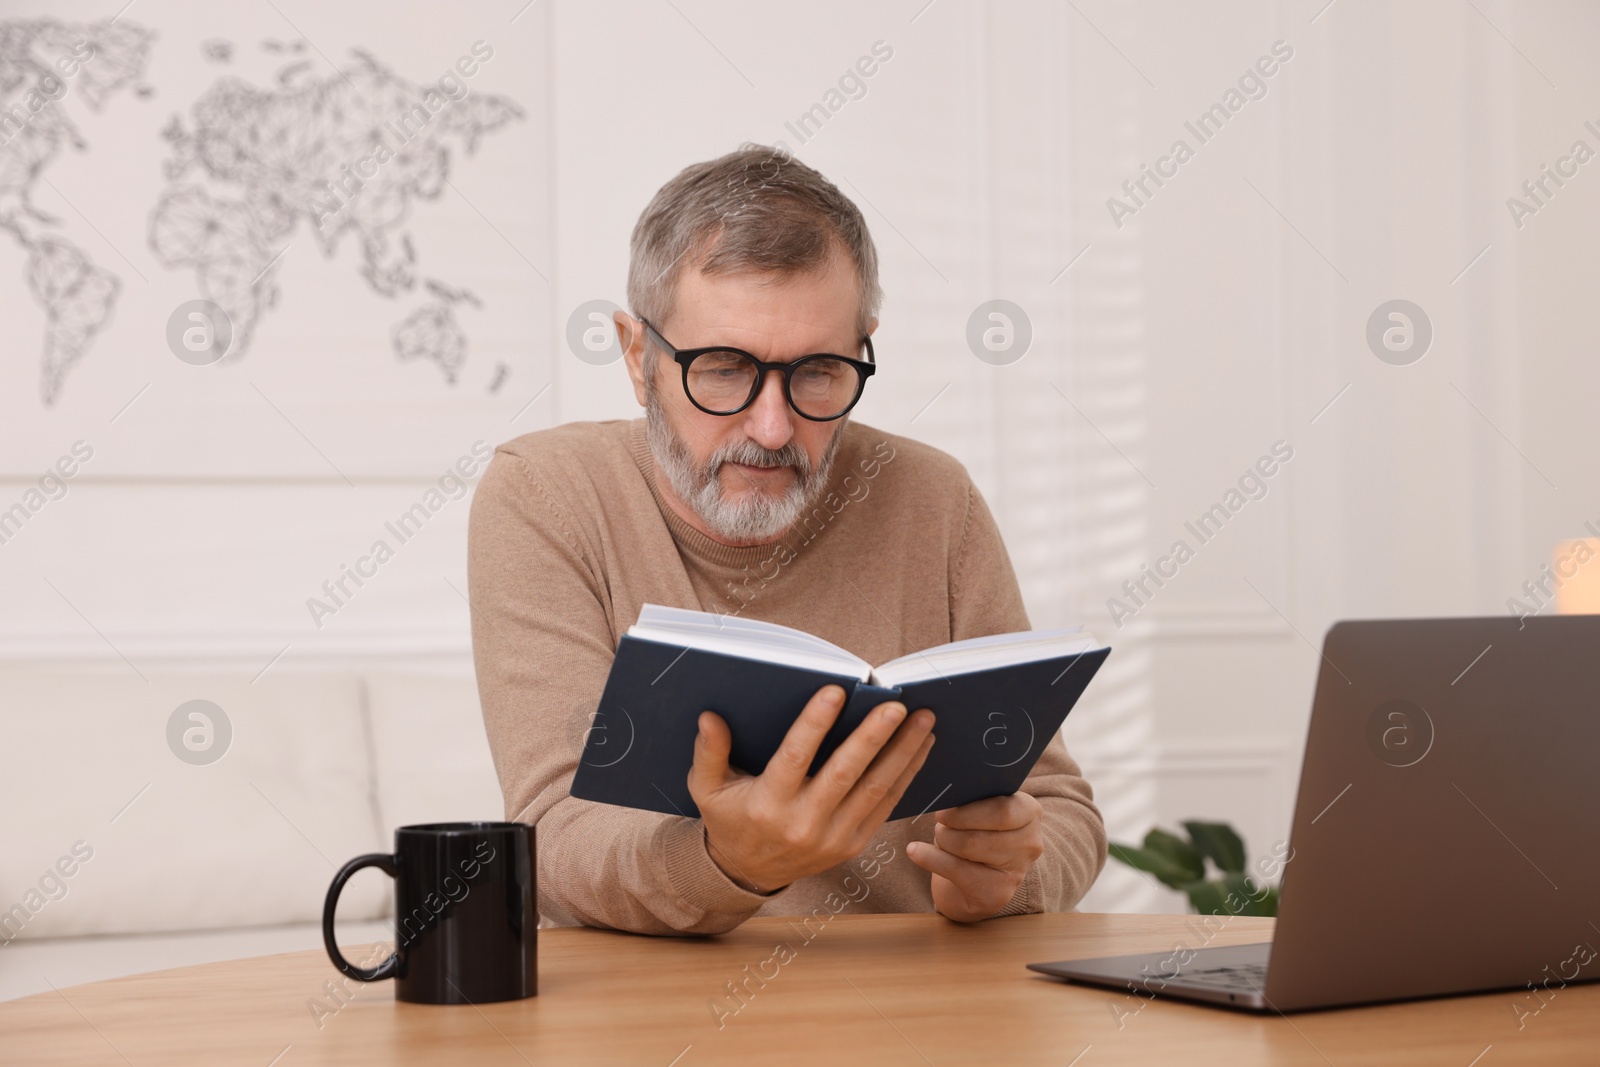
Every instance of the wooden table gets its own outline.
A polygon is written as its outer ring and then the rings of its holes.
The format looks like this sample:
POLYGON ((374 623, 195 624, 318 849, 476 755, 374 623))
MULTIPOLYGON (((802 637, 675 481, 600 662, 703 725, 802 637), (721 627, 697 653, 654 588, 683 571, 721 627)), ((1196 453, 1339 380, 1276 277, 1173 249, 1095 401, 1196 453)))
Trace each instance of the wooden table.
MULTIPOLYGON (((1021 915, 964 928, 931 915, 840 915, 812 930, 782 919, 758 919, 715 939, 661 939, 574 928, 540 931, 540 996, 524 1001, 461 1008, 397 1004, 388 985, 354 986, 354 998, 334 999, 339 977, 321 952, 302 952, 164 971, 86 985, 0 1004, 0 1063, 161 1065, 448 1064, 496 1065, 602 1063, 690 1067, 711 1063, 794 1063, 895 1065, 1014 1064, 1091 1067, 1107 1064, 1447 1064, 1453 1067, 1600 1063, 1600 986, 1574 986, 1550 995, 1539 1014, 1517 1018, 1514 992, 1280 1017, 1261 1017, 1161 1000, 1145 1004, 1113 992, 1069 985, 1024 970, 1025 962, 1167 949, 1208 937, 1192 917, 1083 914, 1021 915), (742 1006, 727 994, 751 972, 742 1006)), ((1235 918, 1208 941, 1215 946, 1269 938, 1272 920, 1235 918)))

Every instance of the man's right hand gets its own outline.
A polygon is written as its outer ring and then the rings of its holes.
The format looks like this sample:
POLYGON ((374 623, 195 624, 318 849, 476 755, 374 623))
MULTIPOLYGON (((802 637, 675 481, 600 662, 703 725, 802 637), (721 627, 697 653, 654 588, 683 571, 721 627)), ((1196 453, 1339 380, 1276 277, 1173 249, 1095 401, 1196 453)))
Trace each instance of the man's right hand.
POLYGON ((832 754, 814 778, 806 777, 819 746, 845 704, 843 688, 828 684, 812 697, 759 777, 730 767, 731 734, 724 720, 713 712, 701 712, 688 788, 701 813, 711 857, 731 879, 752 892, 769 893, 855 857, 866 847, 913 779, 933 745, 934 713, 924 708, 907 717, 905 706, 895 700, 878 705, 832 754))

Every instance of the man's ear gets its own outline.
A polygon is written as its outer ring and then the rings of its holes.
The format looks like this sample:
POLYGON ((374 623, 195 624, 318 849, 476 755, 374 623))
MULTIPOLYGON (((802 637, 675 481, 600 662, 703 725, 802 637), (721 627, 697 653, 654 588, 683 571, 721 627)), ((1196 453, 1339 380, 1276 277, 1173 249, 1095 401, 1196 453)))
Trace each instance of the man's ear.
POLYGON ((643 360, 647 339, 642 324, 625 312, 619 310, 613 313, 613 320, 624 355, 626 366, 635 391, 636 399, 641 407, 646 406, 646 397, 643 360))
POLYGON ((869 337, 874 334, 876 329, 879 324, 879 320, 875 316, 870 322, 866 332, 869 337))

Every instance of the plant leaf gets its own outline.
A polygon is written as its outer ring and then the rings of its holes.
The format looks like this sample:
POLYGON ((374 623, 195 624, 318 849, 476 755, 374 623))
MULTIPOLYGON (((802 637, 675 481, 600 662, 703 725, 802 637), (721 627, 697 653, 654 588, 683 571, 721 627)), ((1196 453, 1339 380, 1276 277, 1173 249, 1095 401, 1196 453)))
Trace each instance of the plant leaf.
POLYGON ((1246 862, 1245 847, 1241 838, 1229 824, 1199 821, 1186 821, 1181 824, 1189 834, 1195 848, 1215 863, 1219 870, 1228 873, 1239 873, 1244 871, 1246 862))
POLYGON ((1149 831, 1143 842, 1145 850, 1158 853, 1189 874, 1186 881, 1203 879, 1206 875, 1205 858, 1192 844, 1163 829, 1156 828, 1149 831))
POLYGON ((1249 901, 1245 910, 1239 913, 1245 915, 1275 917, 1278 909, 1279 891, 1278 887, 1266 887, 1256 886, 1255 891, 1256 896, 1249 901))
POLYGON ((1276 910, 1276 889, 1262 884, 1242 873, 1229 873, 1222 881, 1226 891, 1225 902, 1230 914, 1258 916, 1263 915, 1274 915, 1276 910), (1270 902, 1270 910, 1263 910, 1270 902))
POLYGON ((1188 897, 1196 913, 1202 915, 1229 915, 1225 901, 1225 891, 1221 882, 1215 881, 1196 880, 1181 887, 1188 897))
POLYGON ((1149 873, 1168 886, 1176 889, 1181 888, 1193 879, 1191 872, 1159 852, 1112 842, 1108 848, 1108 856, 1133 868, 1149 873))
POLYGON ((1201 915, 1219 915, 1276 916, 1278 893, 1277 887, 1266 887, 1241 873, 1229 873, 1222 878, 1207 881, 1197 880, 1179 887, 1185 892, 1196 912, 1201 915))

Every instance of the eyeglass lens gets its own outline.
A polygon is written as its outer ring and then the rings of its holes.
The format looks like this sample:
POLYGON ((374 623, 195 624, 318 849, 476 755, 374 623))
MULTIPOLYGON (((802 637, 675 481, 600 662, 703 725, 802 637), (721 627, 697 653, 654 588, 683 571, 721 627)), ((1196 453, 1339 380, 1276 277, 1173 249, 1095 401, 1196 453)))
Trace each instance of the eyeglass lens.
MULTIPOLYGON (((700 354, 689 365, 686 381, 691 398, 702 407, 718 413, 731 413, 745 405, 755 390, 759 368, 753 360, 740 352, 716 350, 700 354)), ((841 359, 824 357, 804 360, 789 376, 789 389, 793 404, 804 414, 818 418, 829 418, 843 411, 856 396, 860 385, 860 376, 855 367, 841 359)))

